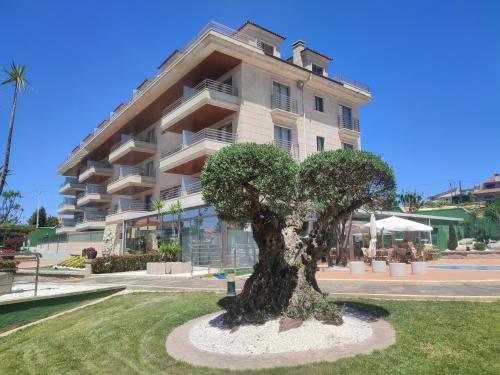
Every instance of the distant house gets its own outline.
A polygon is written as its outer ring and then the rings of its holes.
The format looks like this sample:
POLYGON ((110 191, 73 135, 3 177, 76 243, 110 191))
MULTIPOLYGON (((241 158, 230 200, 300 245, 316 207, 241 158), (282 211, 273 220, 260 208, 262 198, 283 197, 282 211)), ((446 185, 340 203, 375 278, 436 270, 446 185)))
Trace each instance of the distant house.
POLYGON ((487 179, 481 184, 479 188, 474 189, 474 195, 478 201, 485 201, 492 200, 496 198, 500 198, 500 174, 496 172, 493 176, 487 179))
POLYGON ((451 203, 459 203, 468 202, 470 199, 470 195, 474 193, 474 188, 455 188, 437 194, 429 197, 428 200, 431 201, 445 201, 451 203))

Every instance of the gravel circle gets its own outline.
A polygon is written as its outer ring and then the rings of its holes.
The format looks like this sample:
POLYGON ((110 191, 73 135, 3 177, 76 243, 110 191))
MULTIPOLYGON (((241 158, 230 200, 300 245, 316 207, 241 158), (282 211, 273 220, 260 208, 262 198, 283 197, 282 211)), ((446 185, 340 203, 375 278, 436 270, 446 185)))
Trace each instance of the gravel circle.
POLYGON ((368 320, 358 315, 347 312, 343 315, 344 323, 340 326, 329 325, 315 320, 307 320, 300 327, 279 333, 279 319, 273 319, 261 325, 252 325, 248 324, 242 325, 235 331, 231 333, 229 329, 222 325, 222 313, 199 321, 191 329, 189 333, 189 339, 192 345, 198 349, 209 352, 232 355, 258 355, 268 353, 300 352, 340 347, 346 345, 360 343, 372 337, 373 331, 368 320))

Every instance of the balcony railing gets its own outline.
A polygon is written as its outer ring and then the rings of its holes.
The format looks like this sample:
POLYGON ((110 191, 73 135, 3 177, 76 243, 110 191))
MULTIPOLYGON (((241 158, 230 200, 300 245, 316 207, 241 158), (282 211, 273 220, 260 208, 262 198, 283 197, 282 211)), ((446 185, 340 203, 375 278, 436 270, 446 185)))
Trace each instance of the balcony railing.
POLYGON ((105 212, 93 212, 91 213, 84 213, 83 216, 82 216, 75 218, 75 223, 79 224, 80 223, 90 222, 94 221, 101 222, 105 221, 105 216, 106 216, 105 212))
POLYGON ((117 205, 116 205, 108 210, 108 215, 110 215, 124 212, 135 211, 150 211, 151 207, 143 202, 130 200, 129 201, 125 200, 126 201, 118 201, 117 205))
POLYGON ((185 187, 185 193, 188 194, 192 194, 197 193, 202 191, 202 188, 201 181, 197 181, 190 184, 185 187))
POLYGON ((63 206, 70 205, 75 205, 76 199, 74 198, 65 197, 64 199, 63 197, 63 202, 59 204, 59 206, 57 207, 62 208, 63 206))
POLYGON ((87 170, 91 168, 102 169, 112 169, 112 168, 111 164, 107 162, 91 161, 87 161, 87 163, 86 167, 79 173, 82 174, 87 170))
POLYGON ((176 145, 169 149, 162 152, 161 157, 163 158, 178 152, 192 145, 205 140, 213 140, 221 142, 230 144, 235 143, 236 137, 233 133, 220 130, 216 129, 206 128, 198 132, 193 134, 189 135, 184 143, 176 145))
POLYGON ((108 184, 108 185, 121 179, 134 175, 149 177, 155 177, 155 170, 145 173, 142 168, 125 166, 119 166, 115 171, 115 175, 108 184))
POLYGON ((345 118, 341 116, 338 116, 338 119, 339 129, 347 129, 352 130, 356 132, 360 132, 360 127, 359 120, 355 118, 345 118))
POLYGON ((296 143, 291 142, 286 140, 278 139, 273 140, 273 144, 282 149, 289 152, 295 160, 299 158, 299 145, 296 143))
POLYGON ((177 186, 171 187, 161 191, 160 195, 160 199, 165 200, 169 200, 173 199, 178 198, 181 196, 181 186, 179 185, 177 186))
POLYGON ((284 110, 290 112, 294 113, 298 113, 298 111, 297 100, 292 98, 289 96, 281 94, 276 93, 272 93, 274 94, 271 94, 271 108, 274 109, 276 108, 284 110))
POLYGON ((175 101, 166 107, 163 111, 163 116, 171 112, 185 103, 196 97, 198 95, 205 90, 209 90, 223 93, 234 96, 238 96, 236 87, 220 82, 209 79, 205 79, 193 88, 190 88, 187 94, 185 94, 180 98, 175 101))
POLYGON ((369 93, 370 89, 368 85, 362 83, 344 76, 342 75, 338 75, 340 76, 335 76, 333 79, 336 81, 352 86, 358 89, 369 93))
POLYGON ((60 186, 61 188, 69 183, 71 187, 71 185, 82 186, 79 182, 77 177, 66 177, 63 182, 62 182, 60 186))
POLYGON ((59 225, 61 227, 74 227, 75 225, 75 219, 70 219, 64 218, 59 225))
POLYGON ((126 134, 122 134, 120 142, 116 144, 111 148, 110 152, 112 152, 120 147, 125 144, 132 141, 137 141, 149 143, 154 144, 157 142, 156 137, 142 137, 131 135, 126 134))
POLYGON ((84 191, 77 195, 77 199, 79 199, 91 194, 107 194, 106 187, 106 185, 87 184, 84 191))

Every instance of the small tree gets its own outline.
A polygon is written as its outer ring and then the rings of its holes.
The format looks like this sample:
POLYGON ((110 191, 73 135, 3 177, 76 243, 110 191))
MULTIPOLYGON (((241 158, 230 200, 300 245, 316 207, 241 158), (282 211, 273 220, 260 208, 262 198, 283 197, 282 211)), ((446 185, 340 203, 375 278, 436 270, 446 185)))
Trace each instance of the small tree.
POLYGON ((500 198, 496 198, 496 199, 491 201, 487 201, 485 206, 484 213, 485 218, 487 218, 496 228, 496 238, 499 239, 500 237, 500 198))
POLYGON ((184 210, 180 201, 176 201, 175 203, 171 204, 167 210, 167 213, 171 215, 172 217, 172 230, 173 232, 177 237, 178 242, 180 242, 180 217, 182 213, 184 210), (178 229, 176 232, 174 222, 175 217, 177 217, 177 223, 178 229))
MULTIPOLYGON (((42 205, 38 210, 38 227, 42 227, 53 226, 57 225, 57 223, 54 225, 48 225, 47 221, 48 221, 46 210, 42 205)), ((35 210, 30 217, 28 221, 28 224, 36 227, 37 223, 37 211, 35 208, 35 210)))
POLYGON ((452 222, 450 222, 449 225, 449 237, 448 241, 447 246, 449 250, 454 250, 457 248, 458 244, 457 237, 456 233, 455 228, 452 222))
POLYGON ((20 224, 23 210, 22 206, 19 202, 22 197, 20 191, 15 191, 9 190, 1 193, 0 198, 0 225, 7 224, 20 224))
POLYGON ((405 207, 407 207, 409 212, 413 212, 419 210, 424 204, 423 198, 422 198, 421 194, 417 193, 416 191, 412 192, 407 192, 403 191, 402 193, 398 195, 398 199, 401 204, 405 207))
POLYGON ((156 210, 158 214, 159 228, 161 234, 162 234, 163 222, 163 215, 164 201, 160 198, 155 198, 152 203, 152 207, 156 210))
POLYGON ((315 276, 318 261, 330 249, 328 239, 335 226, 365 204, 373 204, 393 196, 394 182, 392 171, 379 157, 366 152, 343 150, 322 152, 308 157, 299 168, 289 153, 272 145, 236 144, 224 148, 209 158, 204 166, 201 178, 204 200, 213 206, 221 219, 242 224, 251 222, 253 237, 259 248, 259 257, 253 273, 246 281, 242 291, 228 308, 223 321, 231 327, 242 322, 263 323, 271 316, 279 315, 290 318, 304 320, 312 317, 330 324, 342 324, 342 319, 333 305, 327 302, 318 285, 315 276), (299 236, 306 216, 313 210, 317 218, 309 235, 304 238, 299 236))

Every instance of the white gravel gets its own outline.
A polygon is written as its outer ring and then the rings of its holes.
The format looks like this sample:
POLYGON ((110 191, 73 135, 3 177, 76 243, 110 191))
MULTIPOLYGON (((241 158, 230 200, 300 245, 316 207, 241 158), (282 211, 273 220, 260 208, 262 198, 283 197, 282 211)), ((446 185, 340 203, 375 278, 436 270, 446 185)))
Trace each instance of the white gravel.
MULTIPOLYGON (((105 287, 104 286, 86 285, 64 284, 39 282, 37 296, 52 296, 60 294, 70 293, 84 291, 98 290, 105 287)), ((5 294, 0 296, 0 302, 34 297, 34 283, 20 283, 18 284, 14 283, 11 293, 5 294)))
POLYGON ((305 351, 332 348, 361 342, 369 338, 373 332, 369 323, 349 314, 344 315, 344 324, 337 326, 324 324, 316 320, 305 321, 301 327, 282 332, 278 332, 279 324, 278 318, 271 320, 262 325, 241 325, 239 329, 232 333, 226 328, 222 326, 222 313, 214 318, 208 318, 197 323, 190 331, 189 338, 192 344, 199 349, 210 352, 234 355, 258 355, 266 353, 277 353, 305 351))

